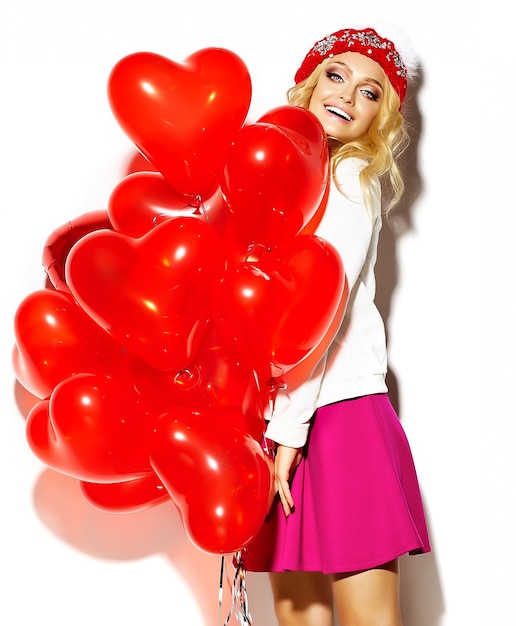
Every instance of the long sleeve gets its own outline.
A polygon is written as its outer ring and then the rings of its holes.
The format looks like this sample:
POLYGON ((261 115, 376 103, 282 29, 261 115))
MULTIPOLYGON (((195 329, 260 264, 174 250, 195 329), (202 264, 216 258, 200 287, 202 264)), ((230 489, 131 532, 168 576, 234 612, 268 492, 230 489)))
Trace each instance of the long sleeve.
POLYGON ((379 231, 381 226, 379 188, 372 189, 372 207, 366 203, 358 176, 365 164, 361 159, 345 159, 339 166, 337 173, 339 187, 332 181, 327 205, 316 234, 335 246, 342 258, 350 293, 346 313, 340 329, 333 343, 306 380, 297 387, 279 390, 265 436, 278 443, 294 447, 301 447, 306 441, 311 418, 323 397, 323 404, 353 396, 355 387, 358 395, 369 388, 371 375, 376 382, 371 386, 372 391, 381 390, 383 382, 384 357, 381 353, 385 342, 383 324, 374 304, 375 283, 374 278, 374 268, 379 231), (370 352, 379 355, 379 364, 370 362, 366 356, 370 352), (326 380, 331 373, 329 387, 332 391, 326 394, 326 380), (370 342, 381 344, 379 350, 376 345, 368 350, 370 342))

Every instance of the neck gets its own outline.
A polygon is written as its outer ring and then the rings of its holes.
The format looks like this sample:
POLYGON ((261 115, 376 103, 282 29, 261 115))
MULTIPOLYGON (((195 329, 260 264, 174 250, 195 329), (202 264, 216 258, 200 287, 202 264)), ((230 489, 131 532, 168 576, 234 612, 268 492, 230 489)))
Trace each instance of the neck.
POLYGON ((327 139, 330 156, 338 149, 344 144, 340 141, 332 137, 328 136, 327 139))

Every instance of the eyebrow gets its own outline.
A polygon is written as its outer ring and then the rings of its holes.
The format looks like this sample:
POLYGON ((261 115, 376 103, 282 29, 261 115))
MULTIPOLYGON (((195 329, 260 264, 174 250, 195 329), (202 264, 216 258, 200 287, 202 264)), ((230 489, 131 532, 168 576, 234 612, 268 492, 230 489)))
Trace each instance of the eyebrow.
MULTIPOLYGON (((364 81, 372 83, 378 86, 383 92, 383 87, 381 83, 377 80, 371 77, 364 77, 364 81)), ((355 73, 353 69, 345 63, 341 61, 333 61, 333 63, 337 64, 345 68, 348 72, 352 74, 355 73)))

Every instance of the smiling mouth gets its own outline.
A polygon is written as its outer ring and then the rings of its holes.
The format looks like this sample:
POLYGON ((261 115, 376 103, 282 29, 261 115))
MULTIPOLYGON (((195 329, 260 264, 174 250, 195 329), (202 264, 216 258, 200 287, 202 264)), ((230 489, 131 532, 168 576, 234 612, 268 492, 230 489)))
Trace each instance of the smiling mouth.
POLYGON ((332 114, 337 116, 346 121, 349 122, 353 121, 353 118, 341 109, 337 107, 333 106, 329 105, 331 106, 325 106, 326 110, 332 114))

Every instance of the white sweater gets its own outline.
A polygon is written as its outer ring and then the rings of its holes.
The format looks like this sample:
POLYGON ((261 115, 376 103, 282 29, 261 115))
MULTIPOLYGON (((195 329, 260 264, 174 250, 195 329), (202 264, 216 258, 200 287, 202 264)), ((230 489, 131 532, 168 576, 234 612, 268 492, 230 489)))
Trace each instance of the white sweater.
POLYGON ((359 180, 359 173, 366 163, 354 157, 343 161, 339 166, 337 174, 342 193, 332 180, 326 209, 315 234, 334 245, 341 256, 349 287, 350 294, 343 322, 333 343, 312 373, 310 378, 297 387, 278 391, 274 409, 268 423, 266 437, 281 444, 293 447, 301 447, 305 443, 311 418, 316 408, 341 400, 387 391, 385 380, 387 368, 386 344, 384 323, 374 302, 376 284, 374 272, 381 221, 380 186, 373 189, 373 206, 369 207, 366 203, 359 180))

